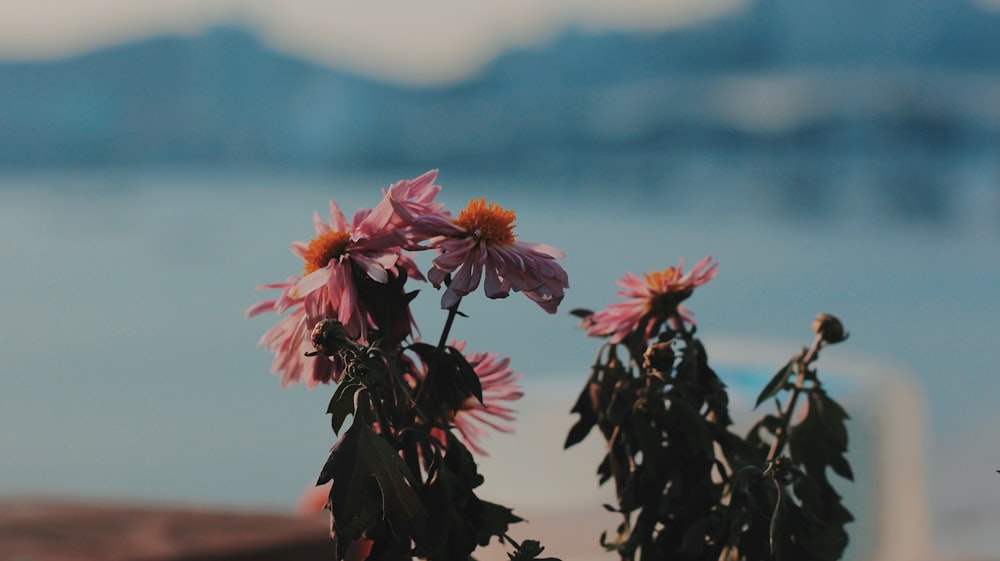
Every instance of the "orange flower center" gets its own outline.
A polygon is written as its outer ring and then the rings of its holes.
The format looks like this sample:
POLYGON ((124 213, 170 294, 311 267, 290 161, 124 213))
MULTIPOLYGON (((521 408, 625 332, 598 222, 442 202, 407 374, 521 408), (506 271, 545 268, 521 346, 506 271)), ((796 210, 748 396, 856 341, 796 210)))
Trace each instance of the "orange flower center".
POLYGON ((673 284, 677 279, 677 270, 673 267, 669 267, 661 272, 656 272, 646 273, 644 277, 646 284, 652 289, 657 292, 662 292, 669 291, 673 284))
POLYGON ((666 317, 676 312, 678 304, 688 298, 693 292, 693 288, 680 283, 680 275, 676 268, 669 267, 661 272, 645 273, 644 278, 646 283, 655 293, 646 304, 646 310, 666 317))
POLYGON ((341 230, 337 231, 330 231, 313 238, 309 243, 304 256, 303 275, 307 275, 328 265, 330 261, 338 258, 344 254, 350 243, 350 234, 346 231, 341 230))
POLYGON ((513 232, 516 215, 514 211, 505 209, 493 202, 486 206, 485 199, 472 199, 468 206, 460 213, 455 221, 457 225, 470 232, 479 240, 483 241, 490 245, 507 245, 512 244, 515 238, 513 232))

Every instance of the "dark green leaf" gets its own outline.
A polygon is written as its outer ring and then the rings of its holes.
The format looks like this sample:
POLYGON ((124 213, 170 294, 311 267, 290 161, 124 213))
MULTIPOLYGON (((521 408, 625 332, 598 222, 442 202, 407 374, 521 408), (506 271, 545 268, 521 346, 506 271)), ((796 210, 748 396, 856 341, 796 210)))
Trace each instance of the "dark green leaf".
POLYGON ((809 402, 806 417, 791 429, 788 442, 793 460, 803 465, 808 473, 824 481, 825 477, 824 471, 827 466, 831 467, 839 474, 850 480, 852 473, 845 457, 848 441, 847 430, 844 422, 847 418, 847 413, 820 388, 815 388, 808 393, 809 402))
POLYGON ((818 388, 813 391, 813 398, 811 401, 811 405, 816 407, 819 418, 824 428, 826 433, 832 440, 833 444, 837 447, 846 451, 848 444, 848 434, 845 422, 849 417, 845 410, 822 389, 818 388))
POLYGON ((344 382, 338 386, 331 399, 328 406, 327 413, 332 414, 331 423, 333 431, 338 435, 347 417, 355 414, 357 404, 355 399, 356 395, 362 387, 359 383, 344 382))
POLYGON ((544 549, 537 540, 524 540, 520 545, 516 547, 516 551, 512 554, 508 554, 510 561, 560 561, 555 558, 544 558, 538 557, 544 549))
POLYGON ((681 399, 673 399, 670 404, 667 414, 669 425, 666 431, 675 438, 685 442, 687 448, 698 452, 704 457, 714 457, 713 440, 706 424, 705 420, 691 404, 681 399))
POLYGON ((425 534, 426 514, 422 503, 410 484, 413 476, 394 448, 367 426, 356 422, 351 425, 334 447, 321 472, 317 485, 332 481, 330 496, 333 524, 332 531, 338 538, 338 547, 345 547, 382 518, 387 522, 396 540, 404 543, 410 539, 418 539, 425 534))
POLYGON ((438 462, 429 476, 429 481, 421 493, 427 507, 429 530, 426 540, 418 545, 419 556, 431 559, 466 559, 477 545, 478 529, 469 515, 478 507, 479 501, 472 492, 444 462, 438 462))
POLYGON ((844 456, 838 456, 833 459, 830 465, 834 472, 846 479, 853 481, 854 477, 852 468, 847 460, 844 456))
POLYGON ((424 413, 434 420, 450 419, 462 406, 470 396, 482 401, 482 387, 478 375, 463 354, 453 347, 447 347, 439 352, 437 347, 422 343, 414 343, 408 348, 419 355, 421 360, 428 368, 428 374, 424 381, 427 385, 426 390, 422 391, 424 398, 419 405, 424 413))
POLYGON ((475 397, 482 404, 483 400, 482 387, 480 378, 466 358, 459 350, 453 347, 447 347, 446 352, 450 354, 456 366, 456 369, 459 375, 459 385, 469 394, 475 397))
POLYGON ((591 381, 584 387, 570 413, 576 413, 580 415, 580 419, 573 425, 568 434, 563 448, 568 448, 582 441, 589 433, 597 421, 597 400, 599 388, 599 384, 591 381))
POLYGON ((763 402, 777 395, 789 382, 789 378, 794 372, 796 360, 793 358, 783 367, 777 371, 777 372, 765 386, 757 398, 754 408, 758 407, 763 402))
POLYGON ((397 268, 399 274, 390 272, 388 281, 383 283, 373 280, 359 268, 354 268, 354 285, 360 299, 364 304, 377 327, 378 334, 382 337, 398 343, 410 333, 411 325, 409 304, 417 295, 417 291, 405 292, 404 287, 407 277, 405 270, 397 268))
POLYGON ((478 514, 477 524, 478 530, 478 544, 485 547, 493 536, 502 536, 508 532, 509 525, 523 521, 520 517, 514 515, 512 510, 504 506, 486 501, 479 500, 480 508, 478 514))
POLYGON ((584 319, 593 314, 593 311, 586 309, 581 308, 577 308, 570 311, 569 313, 574 316, 584 319))
POLYGON ((460 439, 455 436, 453 432, 449 431, 446 433, 447 445, 447 452, 444 457, 444 462, 468 489, 474 489, 483 484, 484 480, 483 476, 478 473, 478 467, 470 451, 460 439))

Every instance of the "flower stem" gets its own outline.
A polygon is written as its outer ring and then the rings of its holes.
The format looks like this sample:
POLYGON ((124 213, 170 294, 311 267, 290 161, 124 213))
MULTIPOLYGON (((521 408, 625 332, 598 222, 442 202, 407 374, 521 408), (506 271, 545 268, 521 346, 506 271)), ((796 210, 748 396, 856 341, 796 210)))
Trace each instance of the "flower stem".
POLYGON ((440 337, 439 342, 437 347, 439 352, 443 351, 455 318, 458 314, 458 307, 460 303, 460 300, 448 309, 448 315, 440 337))
POLYGON ((420 385, 415 399, 415 403, 419 403, 425 392, 425 390, 430 384, 440 364, 441 356, 443 354, 450 331, 454 323, 454 319, 458 314, 458 310, 461 300, 448 308, 448 315, 437 346, 437 352, 428 368, 427 375, 420 385))
POLYGON ((800 395, 804 390, 808 365, 818 358, 818 353, 823 344, 823 338, 818 334, 812 345, 808 350, 804 349, 797 360, 797 378, 788 405, 782 415, 781 424, 775 433, 775 438, 767 458, 767 462, 773 462, 782 451, 787 442, 790 423, 800 395))

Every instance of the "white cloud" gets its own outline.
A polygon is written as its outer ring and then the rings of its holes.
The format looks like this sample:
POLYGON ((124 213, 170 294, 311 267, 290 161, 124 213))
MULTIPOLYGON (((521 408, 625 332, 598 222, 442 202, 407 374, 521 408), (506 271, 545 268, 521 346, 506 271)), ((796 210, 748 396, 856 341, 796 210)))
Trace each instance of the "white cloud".
POLYGON ((590 29, 662 29, 743 6, 745 0, 501 0, 473 2, 466 0, 65 0, 37 0, 30 3, 16 0, 0 4, 0 58, 56 57, 158 34, 193 33, 217 24, 244 23, 260 32, 262 37, 280 49, 326 63, 402 81, 425 83, 447 81, 465 76, 506 48, 542 42, 570 24, 590 29))

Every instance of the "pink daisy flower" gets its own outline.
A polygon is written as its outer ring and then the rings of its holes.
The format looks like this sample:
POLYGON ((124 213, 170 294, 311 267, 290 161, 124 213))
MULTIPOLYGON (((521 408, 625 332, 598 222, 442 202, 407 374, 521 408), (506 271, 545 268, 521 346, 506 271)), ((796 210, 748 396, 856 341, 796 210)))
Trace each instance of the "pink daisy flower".
POLYGON ((711 255, 701 260, 687 273, 683 273, 683 260, 679 260, 677 268, 669 267, 663 271, 646 273, 643 280, 628 272, 616 283, 624 289, 616 294, 629 300, 612 304, 600 311, 592 314, 583 321, 588 335, 600 337, 610 336, 610 343, 619 343, 628 335, 643 327, 646 340, 653 336, 653 331, 664 321, 669 321, 677 330, 675 312, 684 322, 695 324, 693 312, 679 303, 691 296, 694 289, 710 281, 716 276, 717 264, 711 262, 711 255))
POLYGON ((307 313, 304 298, 292 296, 298 277, 289 277, 287 282, 258 287, 262 289, 282 289, 281 295, 277 299, 260 302, 247 310, 247 316, 252 317, 263 313, 274 312, 279 314, 289 311, 288 315, 282 318, 262 336, 258 343, 275 355, 271 368, 272 372, 280 375, 280 382, 283 387, 304 381, 309 389, 319 384, 339 381, 345 365, 339 356, 327 357, 323 356, 309 357, 304 355, 315 350, 310 338, 312 321, 309 317, 315 317, 307 313))
MULTIPOLYGON (((398 213, 397 209, 409 212, 439 212, 442 206, 432 201, 441 188, 434 184, 438 171, 432 170, 415 179, 399 181, 384 192, 382 201, 373 210, 363 209, 356 212, 350 226, 335 201, 330 201, 330 224, 325 223, 317 211, 313 220, 317 236, 308 242, 294 242, 291 247, 293 252, 304 260, 303 275, 294 287, 294 295, 305 298, 308 307, 314 293, 329 301, 335 313, 325 314, 341 322, 352 337, 367 341, 367 331, 373 324, 358 296, 353 275, 362 274, 379 283, 387 283, 391 274, 404 270, 412 277, 423 279, 413 261, 402 254, 402 245, 405 240, 407 220, 398 213)), ((323 308, 314 302, 312 308, 317 311, 323 308)))
POLYGON ((426 245, 420 247, 437 249, 442 253, 433 260, 433 266, 428 275, 428 280, 438 289, 448 275, 455 273, 442 297, 441 308, 450 308, 484 283, 486 296, 490 298, 504 298, 512 291, 521 292, 549 313, 555 313, 564 296, 564 290, 569 287, 567 274, 554 259, 566 257, 563 252, 552 246, 517 241, 514 232, 515 213, 494 203, 486 204, 484 199, 475 199, 453 220, 448 213, 425 214, 412 220, 411 230, 419 238, 426 240, 426 245))
MULTIPOLYGON (((438 173, 434 169, 415 179, 399 181, 384 192, 382 201, 373 210, 365 209, 358 210, 349 225, 336 202, 330 201, 330 219, 328 224, 316 211, 312 219, 317 236, 307 242, 296 241, 291 246, 292 252, 304 260, 302 276, 289 277, 286 282, 263 286, 259 289, 278 289, 282 291, 278 298, 257 303, 247 310, 248 318, 267 312, 290 313, 264 334, 259 344, 276 354, 271 371, 281 374, 282 385, 305 381, 310 388, 317 384, 339 381, 343 368, 340 357, 306 357, 304 353, 313 351, 310 335, 316 323, 327 317, 340 321, 351 338, 367 343, 369 330, 376 326, 368 307, 359 294, 357 283, 366 278, 376 283, 388 283, 391 277, 406 272, 408 276, 424 279, 413 261, 402 254, 402 245, 405 241, 405 220, 396 209, 408 212, 440 211, 440 205, 432 201, 441 188, 433 183, 438 173)), ((403 317, 403 325, 391 327, 399 338, 405 337, 413 323, 411 317, 403 317)))
MULTIPOLYGON (((488 433, 487 428, 506 433, 512 433, 515 410, 506 404, 519 400, 524 395, 517 383, 523 375, 515 375, 513 370, 509 367, 509 358, 500 358, 497 354, 487 352, 465 353, 465 340, 451 345, 463 354, 478 376, 482 387, 483 403, 471 396, 464 401, 452 418, 440 419, 444 424, 453 424, 469 449, 480 455, 488 455, 479 443, 488 433)), ((426 364, 417 374, 422 380, 426 375, 426 364)), ((446 442, 445 436, 435 429, 437 436, 442 443, 446 442)))

